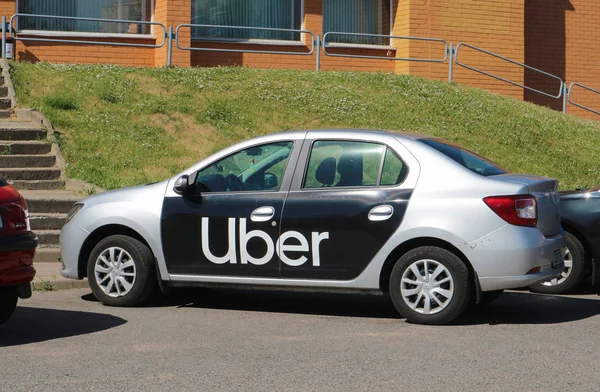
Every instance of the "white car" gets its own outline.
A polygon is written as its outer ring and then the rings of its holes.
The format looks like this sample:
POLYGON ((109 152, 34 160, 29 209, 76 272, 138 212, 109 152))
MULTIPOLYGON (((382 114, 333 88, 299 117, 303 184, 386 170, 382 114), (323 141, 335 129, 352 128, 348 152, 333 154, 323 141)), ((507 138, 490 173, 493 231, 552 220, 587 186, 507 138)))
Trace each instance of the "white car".
POLYGON ((209 285, 288 287, 318 290, 388 291, 396 309, 410 321, 431 324, 449 323, 463 313, 470 301, 495 297, 505 289, 524 287, 553 278, 562 272, 565 241, 558 212, 557 180, 540 177, 510 174, 483 158, 444 140, 417 134, 345 129, 285 132, 252 139, 225 149, 164 182, 103 193, 85 199, 74 206, 60 236, 64 277, 79 279, 87 276, 93 293, 106 305, 130 306, 142 303, 157 286, 209 285))

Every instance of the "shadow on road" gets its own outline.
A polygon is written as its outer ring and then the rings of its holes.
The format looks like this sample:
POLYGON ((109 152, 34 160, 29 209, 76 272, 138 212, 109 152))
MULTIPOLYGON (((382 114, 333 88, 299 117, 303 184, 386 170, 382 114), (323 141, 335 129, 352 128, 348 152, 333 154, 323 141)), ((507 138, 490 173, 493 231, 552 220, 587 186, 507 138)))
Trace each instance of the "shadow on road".
POLYGON ((463 325, 484 324, 496 325, 501 324, 554 324, 580 320, 592 317, 600 314, 600 301, 597 295, 591 295, 587 298, 537 294, 526 292, 508 292, 501 295, 499 299, 489 305, 475 308, 465 315, 458 323, 463 325))
MULTIPOLYGON (((348 317, 385 318, 390 319, 401 318, 387 297, 366 295, 309 293, 228 289, 187 289, 165 298, 152 306, 173 306, 244 311, 325 315, 348 317)), ((554 324, 580 320, 595 316, 600 314, 600 300, 597 295, 591 295, 587 298, 535 294, 528 292, 507 292, 494 302, 485 306, 477 306, 467 312, 455 325, 498 324, 554 324)))
POLYGON ((18 306, 12 318, 0 327, 0 347, 4 347, 39 342, 55 339, 92 333, 115 327, 128 322, 121 318, 106 314, 50 309, 23 307, 18 306))
POLYGON ((349 294, 309 293, 274 291, 226 289, 201 289, 199 290, 184 290, 175 295, 167 297, 165 305, 175 305, 190 307, 278 313, 289 313, 338 316, 345 317, 390 318, 400 318, 392 304, 383 296, 349 294))

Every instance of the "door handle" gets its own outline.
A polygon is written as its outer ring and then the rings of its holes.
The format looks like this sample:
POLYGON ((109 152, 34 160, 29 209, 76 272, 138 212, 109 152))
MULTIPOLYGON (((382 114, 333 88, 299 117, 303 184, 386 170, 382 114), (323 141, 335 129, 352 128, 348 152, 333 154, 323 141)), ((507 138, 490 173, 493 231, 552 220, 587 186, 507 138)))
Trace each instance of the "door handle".
POLYGON ((380 205, 382 206, 373 207, 375 208, 371 209, 368 215, 368 219, 372 221, 383 221, 388 219, 393 216, 393 214, 394 210, 392 206, 388 205, 380 205))
POLYGON ((270 206, 265 206, 267 207, 260 207, 256 209, 252 212, 251 217, 250 217, 253 222, 264 222, 268 221, 273 218, 273 217, 275 213, 275 209, 274 208, 270 206))

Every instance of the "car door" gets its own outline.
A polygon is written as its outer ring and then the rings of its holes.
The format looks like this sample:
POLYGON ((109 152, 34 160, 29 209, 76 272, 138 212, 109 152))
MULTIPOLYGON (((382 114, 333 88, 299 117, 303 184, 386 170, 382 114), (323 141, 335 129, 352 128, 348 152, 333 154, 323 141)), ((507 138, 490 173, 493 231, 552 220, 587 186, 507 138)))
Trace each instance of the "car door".
POLYGON ((348 280, 358 277, 382 246, 399 227, 412 191, 398 186, 406 178, 409 168, 394 150, 384 143, 358 140, 330 139, 311 139, 309 134, 302 151, 283 213, 281 233, 277 248, 280 256, 282 278, 295 278, 341 280, 348 280))
POLYGON ((193 186, 191 194, 175 197, 165 197, 161 222, 161 236, 167 269, 170 274, 215 275, 265 277, 280 277, 278 257, 276 253, 275 244, 279 234, 281 214, 297 155, 294 141, 283 140, 271 143, 250 146, 209 164, 190 177, 193 186))

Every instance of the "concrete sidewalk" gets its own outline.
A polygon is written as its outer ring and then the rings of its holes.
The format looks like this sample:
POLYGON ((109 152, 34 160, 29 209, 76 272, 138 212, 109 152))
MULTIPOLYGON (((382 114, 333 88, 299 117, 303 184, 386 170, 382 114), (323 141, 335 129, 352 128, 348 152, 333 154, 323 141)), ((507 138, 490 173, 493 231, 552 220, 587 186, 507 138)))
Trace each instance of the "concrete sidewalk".
POLYGON ((77 288, 89 288, 87 278, 80 280, 74 280, 65 278, 60 275, 60 272, 62 267, 61 263, 55 262, 42 262, 40 263, 33 263, 36 270, 36 275, 32 283, 34 290, 38 290, 42 291, 47 290, 57 290, 77 288))

